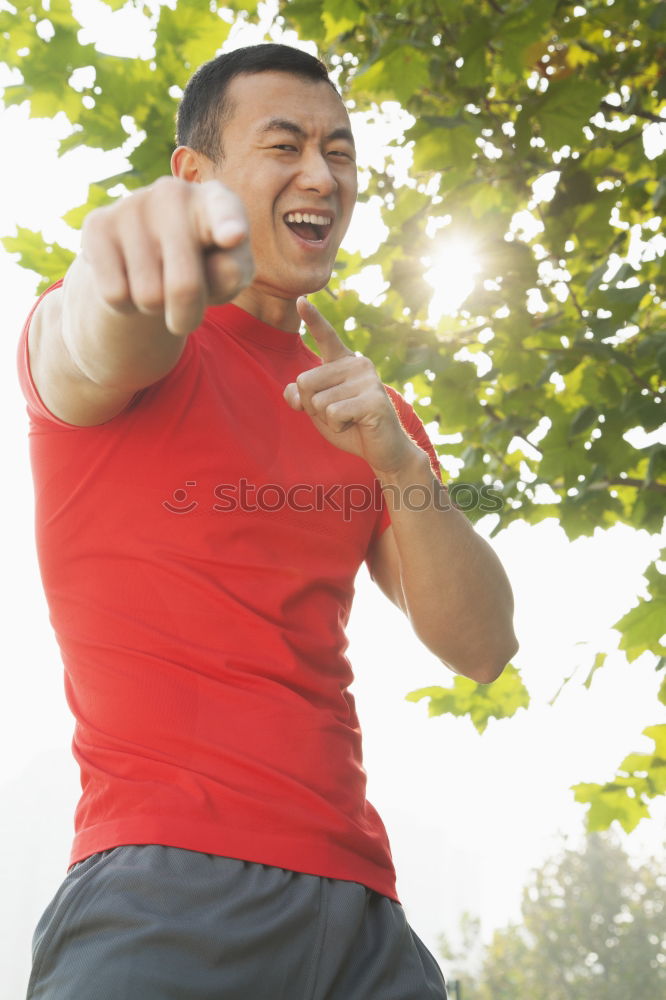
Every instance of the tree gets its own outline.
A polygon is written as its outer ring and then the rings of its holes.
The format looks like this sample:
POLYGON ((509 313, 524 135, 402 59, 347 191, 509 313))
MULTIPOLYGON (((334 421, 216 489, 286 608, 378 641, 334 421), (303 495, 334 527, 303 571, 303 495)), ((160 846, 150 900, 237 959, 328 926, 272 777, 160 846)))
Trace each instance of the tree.
MULTIPOLYGON (((666 1, 632 0, 486 0, 294 0, 282 3, 276 20, 317 43, 349 101, 360 111, 396 99, 414 118, 397 146, 414 150, 410 177, 398 184, 390 154, 383 168, 367 171, 364 199, 376 198, 390 235, 370 258, 341 253, 332 283, 314 299, 353 347, 371 356, 385 381, 402 388, 410 382, 421 418, 439 426, 452 472, 451 490, 473 521, 495 507, 495 533, 519 518, 532 524, 556 516, 570 539, 622 522, 657 533, 662 525, 666 492, 666 447, 656 436, 665 411, 666 329, 663 293, 666 259, 657 234, 666 203, 663 142, 666 96, 666 1), (476 246, 482 275, 456 315, 428 320, 432 287, 424 280, 425 260, 462 234, 476 246), (377 264, 389 284, 383 299, 367 304, 344 279, 377 264), (499 493, 502 504, 483 502, 499 493)), ((126 150, 131 169, 90 185, 87 201, 64 217, 75 228, 90 209, 156 179, 169 160, 177 96, 194 68, 224 45, 234 20, 253 18, 256 4, 199 0, 142 10, 154 27, 153 59, 114 58, 79 42, 69 0, 17 1, 13 11, 0 12, 0 58, 15 72, 17 82, 5 90, 5 104, 29 101, 34 117, 66 113, 73 133, 60 144, 61 155, 79 145, 126 150)), ((578 801, 589 803, 588 824, 598 830, 616 819, 629 831, 647 814, 649 799, 666 791, 666 723, 643 730, 654 742, 654 752, 628 755, 607 784, 579 784, 578 801)), ((518 673, 511 667, 488 689, 459 677, 451 687, 411 692, 414 700, 428 696, 430 713, 468 714, 480 730, 491 717, 509 716, 530 699, 518 673)), ((628 661, 652 654, 657 671, 665 667, 666 577, 656 561, 646 568, 647 593, 615 626, 628 661)), ((63 273, 73 254, 21 228, 3 244, 42 277, 42 286, 63 273)), ((666 704, 666 679, 658 697, 666 704)), ((599 652, 592 671, 604 666, 599 652)))
MULTIPOLYGON (((666 868, 653 860, 634 870, 622 848, 608 837, 592 833, 580 850, 569 849, 546 861, 542 868, 534 872, 523 894, 521 925, 512 925, 496 931, 483 956, 478 973, 464 981, 464 1000, 627 1000, 656 1000, 666 994, 666 868)), ((443 941, 446 958, 461 958, 443 941)))
POLYGON ((452 983, 458 984, 458 991, 463 990, 464 1000, 479 1000, 478 991, 478 976, 484 953, 481 937, 481 920, 466 910, 460 917, 455 944, 444 934, 439 934, 438 951, 446 971, 446 982, 450 990, 452 983))

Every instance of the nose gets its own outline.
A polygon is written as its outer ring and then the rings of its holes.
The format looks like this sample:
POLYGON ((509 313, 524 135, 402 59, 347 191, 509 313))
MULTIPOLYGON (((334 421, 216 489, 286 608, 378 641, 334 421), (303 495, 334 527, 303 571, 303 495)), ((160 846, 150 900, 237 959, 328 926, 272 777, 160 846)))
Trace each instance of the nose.
POLYGON ((329 195, 337 190, 338 184, 330 165, 324 153, 319 150, 310 150, 301 162, 301 170, 299 176, 299 183, 303 190, 315 191, 322 196, 329 195))

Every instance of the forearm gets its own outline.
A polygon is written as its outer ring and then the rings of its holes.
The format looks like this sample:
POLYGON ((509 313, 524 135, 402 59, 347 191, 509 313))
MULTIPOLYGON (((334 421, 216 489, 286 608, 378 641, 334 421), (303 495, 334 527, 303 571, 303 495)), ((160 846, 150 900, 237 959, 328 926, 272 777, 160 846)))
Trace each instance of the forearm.
POLYGON ((61 326, 63 341, 73 361, 85 376, 98 385, 132 391, 153 383, 163 376, 175 365, 185 345, 186 337, 173 335, 167 330, 163 311, 153 316, 133 308, 118 310, 111 308, 99 293, 92 269, 84 257, 80 255, 67 272, 63 287, 62 314, 61 326))
POLYGON ((228 303, 251 279, 253 271, 246 216, 238 198, 216 181, 193 184, 181 178, 162 178, 111 205, 94 210, 85 219, 82 235, 82 253, 69 270, 63 287, 62 340, 78 369, 92 382, 107 389, 135 390, 160 379, 174 366, 183 351, 187 334, 200 325, 207 305, 228 303))
POLYGON ((415 445, 407 461, 392 475, 378 474, 391 519, 400 565, 400 577, 405 610, 417 634, 429 649, 456 671, 485 684, 495 679, 516 651, 517 645, 512 623, 513 597, 507 575, 494 551, 474 530, 467 518, 451 504, 447 491, 433 475, 427 455, 415 445))

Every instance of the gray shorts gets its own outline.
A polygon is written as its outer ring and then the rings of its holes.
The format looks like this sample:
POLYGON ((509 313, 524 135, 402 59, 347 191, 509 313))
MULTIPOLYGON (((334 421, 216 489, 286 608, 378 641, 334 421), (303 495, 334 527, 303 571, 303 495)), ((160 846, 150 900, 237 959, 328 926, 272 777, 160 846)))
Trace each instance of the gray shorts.
POLYGON ((118 847, 94 855, 73 867, 37 926, 33 944, 33 968, 27 1000, 446 1000, 445 984, 437 962, 409 926, 401 905, 359 884, 170 847, 147 845, 118 847))

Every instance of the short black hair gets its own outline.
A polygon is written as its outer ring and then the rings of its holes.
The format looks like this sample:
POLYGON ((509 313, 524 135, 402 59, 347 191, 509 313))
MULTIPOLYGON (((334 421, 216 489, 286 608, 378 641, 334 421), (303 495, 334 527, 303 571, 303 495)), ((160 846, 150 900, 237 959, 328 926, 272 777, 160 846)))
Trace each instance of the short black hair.
POLYGON ((301 50, 287 45, 272 43, 261 43, 222 54, 199 67, 187 84, 178 109, 176 139, 177 145, 190 147, 214 160, 219 159, 223 153, 221 140, 222 126, 232 113, 227 94, 228 85, 236 76, 271 71, 280 71, 316 81, 325 81, 338 93, 337 89, 329 77, 327 68, 321 60, 301 50))

